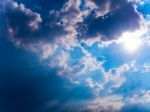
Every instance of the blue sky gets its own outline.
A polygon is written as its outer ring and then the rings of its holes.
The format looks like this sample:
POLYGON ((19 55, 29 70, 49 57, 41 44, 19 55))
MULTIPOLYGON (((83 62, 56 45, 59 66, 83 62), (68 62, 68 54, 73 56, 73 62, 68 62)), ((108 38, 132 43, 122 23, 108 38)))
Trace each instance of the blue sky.
POLYGON ((14 0, 0 0, 0 82, 0 111, 3 112, 150 112, 150 85, 149 81, 150 77, 149 72, 150 74, 150 39, 149 35, 150 25, 150 4, 149 0, 67 0, 14 0))

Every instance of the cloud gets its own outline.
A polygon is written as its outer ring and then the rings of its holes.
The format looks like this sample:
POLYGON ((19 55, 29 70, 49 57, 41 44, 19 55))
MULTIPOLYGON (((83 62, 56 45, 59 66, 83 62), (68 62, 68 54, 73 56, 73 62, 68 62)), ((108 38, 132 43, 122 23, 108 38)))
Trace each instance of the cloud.
POLYGON ((8 35, 5 35, 5 37, 9 37, 11 40, 15 45, 23 47, 31 51, 42 52, 43 56, 46 58, 53 54, 54 54, 59 45, 59 48, 63 48, 68 50, 77 45, 78 41, 77 42, 76 35, 77 33, 75 29, 75 26, 77 22, 82 20, 82 14, 85 13, 80 11, 80 0, 75 1, 73 0, 68 0, 70 1, 65 0, 61 1, 59 5, 54 0, 48 1, 45 2, 47 3, 54 3, 51 8, 47 8, 43 7, 47 4, 41 2, 41 0, 36 1, 36 2, 32 1, 33 3, 31 7, 29 1, 26 1, 22 0, 17 2, 13 1, 8 1, 4 4, 3 15, 5 16, 6 30, 8 31, 6 31, 8 35), (50 49, 54 49, 52 50, 46 51, 45 46, 49 46, 50 49), (37 5, 40 9, 40 12, 37 8, 37 5))
MULTIPOLYGON (((23 45, 27 49, 35 52, 40 56, 41 60, 47 61, 46 63, 51 67, 58 68, 59 75, 69 77, 73 80, 74 79, 78 81, 79 79, 78 77, 83 75, 92 71, 99 70, 106 79, 105 80, 106 82, 102 84, 96 83, 94 84, 96 88, 102 87, 107 83, 111 83, 113 88, 117 88, 121 86, 125 79, 121 74, 122 74, 127 70, 125 65, 115 69, 116 73, 112 73, 112 71, 106 72, 103 67, 103 62, 99 61, 80 45, 80 43, 75 36, 80 33, 76 28, 81 21, 85 26, 81 32, 86 34, 86 37, 94 40, 93 35, 97 34, 102 36, 104 40, 110 40, 119 35, 126 30, 134 30, 139 28, 141 19, 139 14, 132 3, 127 1, 115 1, 110 0, 101 2, 96 0, 91 1, 96 8, 96 10, 91 10, 89 9, 85 11, 80 9, 81 2, 80 0, 74 1, 75 0, 70 0, 62 3, 65 3, 60 7, 49 9, 43 7, 41 3, 41 10, 48 15, 43 15, 42 12, 36 9, 32 9, 25 1, 21 1, 25 4, 22 4, 16 2, 10 1, 6 3, 5 8, 4 14, 6 18, 6 22, 11 39, 14 43, 18 45, 23 45), (84 55, 76 64, 72 64, 73 60, 70 56, 69 51, 71 51, 75 46, 79 47, 84 55), (104 6, 102 10, 107 10, 108 12, 103 15, 99 15, 99 9, 103 4, 104 6), (25 3, 27 6, 31 8, 26 8, 25 3), (124 15, 127 13, 128 17, 124 15), (49 12, 45 12, 46 9, 49 12), (86 30, 87 28, 87 32, 83 32, 86 30)), ((40 0, 33 5, 40 5, 40 0)), ((92 80, 87 80, 90 86, 92 80)), ((99 38, 98 41, 102 41, 99 38)), ((81 24, 79 27, 83 25, 81 24)))
MULTIPOLYGON (((99 1, 97 0, 92 1, 98 6, 98 10, 94 10, 91 12, 90 12, 88 16, 84 18, 84 21, 79 24, 78 27, 78 32, 79 38, 85 39, 97 37, 101 38, 103 40, 111 40, 116 38, 120 36, 123 32, 128 31, 133 31, 139 28, 140 28, 141 20, 142 19, 140 14, 136 11, 134 4, 126 0, 117 0, 119 1, 108 0, 104 2, 99 1), (102 5, 106 6, 105 5, 107 4, 109 6, 108 11, 109 12, 103 15, 97 15, 97 14, 102 5)), ((104 6, 105 10, 108 10, 105 8, 104 6)))
POLYGON ((87 9, 83 10, 81 7, 82 2, 79 0, 75 1, 71 0, 68 1, 64 0, 60 2, 62 3, 56 4, 54 0, 46 1, 47 5, 49 2, 54 3, 51 7, 44 7, 47 6, 45 3, 41 3, 41 0, 35 1, 37 2, 32 1, 33 6, 30 5, 28 1, 23 0, 19 1, 15 0, 18 2, 8 1, 5 4, 5 12, 4 14, 6 18, 6 23, 8 28, 8 32, 10 35, 12 41, 15 41, 15 44, 19 45, 25 45, 33 43, 37 43, 42 41, 46 43, 53 43, 56 41, 63 41, 59 39, 68 36, 75 39, 77 35, 82 39, 87 39, 95 37, 100 37, 99 41, 104 40, 111 40, 118 37, 120 35, 125 31, 128 30, 132 31, 140 27, 140 22, 141 18, 139 13, 136 10, 134 6, 131 2, 125 1, 121 1, 115 2, 111 0, 105 1, 99 1, 95 0, 91 1, 87 1, 87 5, 95 4, 96 10, 92 9, 87 10, 87 9), (106 10, 104 11, 108 12, 103 15, 99 15, 101 9, 106 10), (104 6, 103 8, 99 7, 104 6))
MULTIPOLYGON (((150 63, 145 63, 143 67, 136 67, 133 65, 127 63, 120 65, 114 68, 111 68, 108 64, 109 71, 105 70, 104 60, 99 59, 103 54, 105 49, 102 47, 95 50, 92 45, 96 42, 107 44, 104 46, 106 46, 125 32, 132 31, 139 29, 141 24, 142 17, 137 11, 135 6, 131 1, 123 0, 87 0, 85 6, 81 6, 82 2, 79 0, 64 0, 60 1, 54 0, 47 0, 44 2, 41 0, 31 0, 31 4, 29 0, 14 0, 17 2, 11 1, 7 1, 4 5, 3 9, 0 9, 1 15, 5 17, 6 29, 8 32, 8 36, 11 41, 17 45, 23 47, 28 50, 36 53, 40 57, 40 61, 47 65, 50 69, 52 68, 56 69, 58 75, 66 78, 70 80, 75 84, 87 86, 92 92, 92 96, 96 99, 76 103, 81 103, 87 104, 80 108, 79 112, 91 111, 100 112, 119 111, 124 105, 123 97, 118 93, 120 95, 113 95, 116 91, 123 87, 124 83, 128 83, 128 76, 125 74, 130 71, 144 73, 148 73, 150 70, 150 63), (80 52, 74 54, 70 53, 76 48, 80 49, 80 52), (82 46, 82 42, 86 43, 88 46, 82 46), (94 56, 90 51, 91 49, 94 50, 94 56), (97 50, 102 50, 99 52, 95 51, 97 50)), ((137 99, 140 97, 134 96, 132 99, 133 103, 138 102, 142 102, 143 99, 148 99, 149 95, 148 91, 141 99, 137 99)), ((75 104, 76 105, 75 101, 69 102, 63 105, 66 109, 69 104, 70 107, 75 104)), ((59 105, 55 100, 47 104, 51 107, 59 105)), ((113 53, 113 58, 110 56, 105 56, 112 59, 109 60, 117 59, 113 53)), ((0 36, 2 31, 0 27, 0 36)), ((113 52, 110 48, 109 52, 113 52)), ((0 19, 0 26, 2 23, 0 19)))
POLYGON ((150 91, 148 90, 140 90, 137 94, 133 95, 130 99, 130 103, 133 104, 150 104, 150 91))
POLYGON ((67 32, 64 27, 63 25, 59 24, 59 12, 55 11, 50 11, 49 15, 47 19, 42 19, 41 15, 38 13, 31 10, 27 8, 22 4, 18 4, 17 2, 8 2, 5 7, 6 12, 4 14, 6 18, 6 23, 8 27, 9 36, 11 37, 13 41, 18 41, 21 43, 26 44, 31 43, 35 43, 39 41, 53 41, 55 37, 56 38, 59 37, 65 34, 67 34, 67 32))
POLYGON ((75 60, 72 58, 72 54, 71 54, 67 51, 58 49, 57 52, 52 55, 50 54, 51 50, 54 50, 49 46, 45 46, 51 48, 47 50, 43 56, 43 58, 49 56, 50 56, 48 60, 48 58, 45 58, 46 62, 49 66, 49 67, 53 68, 57 68, 58 70, 58 74, 61 76, 67 77, 69 79, 73 82, 78 83, 76 82, 81 83, 81 79, 86 80, 86 79, 87 78, 83 79, 84 75, 89 74, 87 73, 93 72, 97 70, 101 71, 100 72, 104 69, 103 68, 102 66, 103 62, 99 61, 94 57, 86 50, 80 46, 76 47, 79 48, 81 51, 81 55, 83 52, 83 55, 75 60))
POLYGON ((65 111, 67 110, 73 112, 120 112, 118 111, 122 109, 121 108, 125 105, 123 102, 123 98, 122 96, 112 95, 111 96, 99 97, 94 98, 90 99, 82 99, 78 100, 72 99, 73 100, 68 100, 62 103, 63 102, 57 101, 50 102, 45 106, 48 106, 50 108, 52 106, 56 107, 57 106, 61 104, 61 107, 58 109, 61 111, 65 111))
POLYGON ((118 112, 124 105, 123 101, 123 97, 122 96, 112 95, 111 96, 99 97, 87 102, 86 106, 81 109, 81 112, 87 111, 88 112, 118 112))
POLYGON ((39 28, 39 26, 42 21, 41 16, 40 18, 40 14, 32 12, 30 9, 24 8, 26 7, 22 4, 19 4, 15 2, 9 2, 6 6, 5 8, 6 12, 5 14, 6 20, 8 27, 8 31, 11 37, 20 39, 21 40, 31 39, 35 33, 39 28))
POLYGON ((126 103, 122 108, 120 111, 121 112, 127 112, 132 111, 141 112, 141 111, 145 112, 149 112, 150 110, 149 106, 150 104, 150 91, 148 90, 140 90, 140 89, 132 96, 126 97, 125 99, 126 103))
POLYGON ((123 83, 124 81, 125 83, 126 79, 124 75, 125 73, 126 72, 130 70, 130 65, 126 64, 124 64, 116 68, 110 69, 108 73, 108 78, 109 84, 111 81, 112 85, 111 83, 111 88, 116 88, 120 87, 123 83))
MULTIPOLYGON (((120 1, 113 3, 113 0, 103 1, 104 2, 95 0, 91 1, 87 1, 87 5, 95 4, 96 10, 91 9, 87 9, 83 10, 81 7, 82 3, 80 0, 75 1, 71 0, 68 1, 64 0, 60 2, 62 3, 57 4, 53 0, 45 2, 48 4, 49 2, 54 3, 52 7, 43 7, 48 5, 41 3, 41 0, 35 1, 37 2, 32 1, 33 6, 29 5, 29 1, 21 0, 16 2, 10 1, 6 2, 5 7, 6 14, 5 12, 4 14, 6 18, 6 22, 8 29, 9 36, 14 43, 18 45, 22 45, 26 47, 31 46, 31 44, 40 43, 51 44, 51 46, 58 44, 62 44, 68 48, 74 44, 73 47, 77 42, 76 37, 78 34, 78 38, 91 39, 92 43, 95 42, 94 37, 100 36, 100 39, 95 39, 100 42, 103 40, 111 40, 117 37, 127 30, 134 30, 140 27, 140 21, 141 19, 139 14, 136 10, 132 3, 126 1, 122 2, 120 1), (101 6, 105 6, 102 9, 108 12, 103 15, 99 15, 98 13, 101 13, 101 6), (67 39, 72 42, 63 43, 63 42, 67 40, 67 39), (127 18, 123 15, 128 15, 127 18)), ((52 47, 55 48, 57 47, 52 47)), ((53 53, 48 53, 51 54, 53 53)))

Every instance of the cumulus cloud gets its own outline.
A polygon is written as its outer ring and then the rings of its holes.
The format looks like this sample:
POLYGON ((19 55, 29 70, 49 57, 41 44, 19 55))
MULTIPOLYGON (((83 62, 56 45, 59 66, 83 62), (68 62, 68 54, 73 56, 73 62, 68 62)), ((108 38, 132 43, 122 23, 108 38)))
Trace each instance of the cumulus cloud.
POLYGON ((54 38, 67 34, 67 30, 66 32, 64 26, 60 24, 56 21, 58 21, 59 12, 54 11, 50 11, 48 18, 43 20, 40 14, 31 10, 27 8, 22 4, 18 4, 17 2, 8 2, 5 7, 6 12, 4 14, 6 18, 6 22, 8 27, 9 36, 11 37, 13 41, 19 41, 23 43, 23 44, 30 43, 34 43, 40 41, 50 41, 54 40, 54 38))
POLYGON ((76 33, 75 28, 74 28, 77 21, 81 21, 81 15, 82 15, 79 8, 80 4, 80 0, 75 1, 73 0, 62 0, 58 6, 58 3, 54 0, 52 0, 44 2, 40 0, 36 1, 37 2, 31 1, 33 3, 31 7, 29 1, 25 1, 23 0, 19 1, 15 0, 18 2, 12 1, 7 1, 3 2, 3 8, 0 8, 2 11, 1 16, 2 14, 5 18, 6 19, 2 18, 5 24, 5 31, 8 34, 4 36, 9 38, 15 45, 23 47, 27 50, 34 52, 40 57, 42 61, 44 61, 50 59, 57 59, 54 61, 58 61, 57 65, 55 64, 51 61, 45 62, 47 63, 49 62, 50 67, 61 68, 61 71, 59 71, 59 74, 71 73, 70 70, 72 70, 73 71, 78 67, 74 67, 73 70, 72 69, 70 65, 68 65, 65 69, 62 64, 60 67, 60 65, 62 62, 61 58, 62 54, 62 52, 58 53, 59 55, 54 58, 52 56, 56 53, 58 49, 70 50, 79 43, 75 37, 76 33), (44 6, 48 4, 53 7, 46 7, 44 6), (50 65, 50 64, 54 64, 55 65, 50 65))
POLYGON ((58 46, 61 48, 68 49, 66 50, 72 49, 72 47, 77 45, 78 41, 77 42, 76 35, 77 33, 75 29, 76 23, 82 20, 82 14, 84 14, 85 13, 80 11, 80 7, 81 1, 79 0, 76 1, 72 0, 66 1, 68 0, 62 0, 59 5, 58 5, 56 1, 52 0, 44 2, 41 3, 41 0, 35 1, 37 2, 31 1, 33 6, 30 6, 30 2, 22 0, 20 1, 14 0, 16 1, 9 1, 5 2, 4 8, 2 12, 5 17, 5 21, 7 28, 6 28, 8 36, 11 40, 14 43, 19 46, 23 46, 23 47, 32 51, 40 52, 41 51, 44 57, 49 57, 48 54, 54 54, 55 51, 58 46), (52 6, 51 4, 49 9, 49 7, 43 7, 47 4, 44 3, 50 4, 54 3, 52 6), (52 51, 44 49, 49 47, 44 46, 48 45, 51 50, 52 51))
MULTIPOLYGON (((54 53, 50 58, 49 56, 50 60, 47 60, 48 65, 53 68, 57 68, 58 70, 58 74, 61 76, 67 77, 69 79, 73 82, 78 83, 76 82, 81 83, 80 79, 87 80, 85 79, 87 78, 83 79, 84 75, 90 73, 88 72, 92 72, 96 70, 102 71, 103 69, 102 64, 104 63, 100 61, 99 61, 89 53, 89 52, 80 46, 81 47, 77 46, 79 47, 77 48, 82 48, 81 50, 83 54, 84 55, 79 58, 75 60, 72 57, 72 53, 71 55, 68 51, 62 50, 63 49, 57 51, 57 53, 54 53)), ((49 52, 53 49, 48 49, 50 50, 47 50, 43 56, 43 58, 48 56, 50 55, 49 52)), ((49 46, 44 46, 47 47, 51 47, 49 46)))
POLYGON ((84 21, 79 24, 78 27, 78 32, 79 37, 85 39, 97 37, 101 38, 103 40, 111 40, 116 38, 120 36, 123 32, 128 31, 133 31, 139 28, 140 28, 141 20, 142 19, 140 14, 137 12, 133 3, 127 0, 120 0, 116 1, 112 0, 107 0, 104 2, 96 0, 93 0, 93 1, 100 10, 102 5, 105 6, 107 3, 107 9, 104 10, 107 10, 108 8, 108 12, 106 14, 102 15, 97 15, 98 11, 97 9, 92 11, 88 16, 84 18, 84 21))
POLYGON ((140 27, 140 22, 141 18, 139 13, 136 10, 134 6, 131 2, 125 0, 123 1, 115 1, 111 0, 103 1, 99 1, 95 0, 91 1, 87 1, 87 5, 89 5, 90 9, 81 9, 81 4, 83 5, 81 1, 79 0, 74 1, 72 0, 67 1, 63 0, 60 4, 56 4, 53 0, 42 3, 41 4, 41 0, 35 1, 37 2, 31 1, 33 2, 33 6, 30 5, 28 1, 21 0, 23 1, 12 2, 14 1, 7 1, 5 4, 5 12, 4 14, 6 18, 6 22, 8 29, 9 35, 12 39, 14 41, 18 44, 23 43, 23 44, 30 43, 35 43, 43 41, 47 42, 62 41, 57 38, 62 38, 68 36, 75 39, 77 35, 78 38, 87 39, 95 37, 100 37, 99 41, 104 40, 111 40, 118 37, 120 35, 125 31, 129 30, 130 31, 134 30, 140 27), (43 7, 50 2, 55 4, 49 7, 43 7), (101 10, 105 10, 105 14, 101 15, 100 16, 101 10), (97 8, 93 9, 90 6, 92 4, 97 8))

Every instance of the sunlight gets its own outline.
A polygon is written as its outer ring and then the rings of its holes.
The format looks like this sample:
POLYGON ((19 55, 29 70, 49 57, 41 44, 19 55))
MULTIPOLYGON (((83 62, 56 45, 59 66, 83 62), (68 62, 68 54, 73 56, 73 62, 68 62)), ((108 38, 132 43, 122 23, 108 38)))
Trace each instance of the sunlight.
POLYGON ((137 38, 133 38, 128 37, 124 38, 124 40, 123 45, 125 49, 125 50, 132 53, 133 52, 137 51, 142 44, 142 40, 141 39, 136 37, 137 38))
POLYGON ((141 38, 142 35, 144 34, 145 30, 137 30, 139 31, 131 32, 125 32, 120 38, 118 42, 122 44, 124 49, 128 52, 131 53, 133 53, 138 50, 143 43, 142 39, 141 38))

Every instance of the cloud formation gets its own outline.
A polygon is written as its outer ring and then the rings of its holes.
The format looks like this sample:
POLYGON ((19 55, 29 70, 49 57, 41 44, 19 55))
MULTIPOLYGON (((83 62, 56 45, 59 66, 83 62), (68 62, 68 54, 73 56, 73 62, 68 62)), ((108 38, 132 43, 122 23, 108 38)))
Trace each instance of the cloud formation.
POLYGON ((11 37, 13 41, 19 41, 24 44, 29 43, 34 43, 39 41, 43 41, 47 40, 48 41, 52 41, 55 37, 59 37, 59 35, 62 35, 67 34, 67 30, 66 32, 64 26, 59 23, 58 21, 59 17, 58 18, 59 13, 54 11, 50 11, 49 15, 47 19, 43 20, 40 14, 29 9, 24 6, 24 4, 19 4, 16 2, 8 2, 5 7, 5 11, 7 11, 4 13, 6 18, 6 23, 8 27, 9 36, 11 37))
MULTIPOLYGON (((125 85, 129 78, 124 74, 126 73, 135 70, 135 71, 140 68, 135 68, 133 69, 130 63, 126 63, 124 59, 120 64, 113 61, 117 60, 116 56, 120 55, 122 52, 115 55, 115 51, 113 52, 110 50, 105 53, 102 48, 96 49, 95 44, 94 46, 95 41, 99 41, 101 43, 107 41, 108 43, 119 38, 124 32, 130 32, 139 29, 141 26, 142 16, 137 10, 134 3, 129 0, 60 0, 45 0, 43 3, 43 0, 16 0, 12 1, 8 1, 0 5, 4 7, 0 9, 0 17, 2 14, 2 19, 0 21, 0 25, 4 22, 3 26, 5 26, 7 31, 6 31, 8 35, 2 35, 9 38, 15 45, 22 46, 30 51, 34 51, 39 56, 41 61, 49 67, 56 69, 58 75, 66 78, 72 81, 73 84, 82 85, 87 86, 92 92, 92 96, 97 99, 90 101, 80 112, 89 111, 89 112, 94 111, 98 112, 101 111, 105 111, 107 112, 111 110, 118 111, 123 107, 124 103, 122 95, 114 95, 114 93, 125 85), (112 62, 111 62, 106 66, 104 65, 109 57, 112 62), (112 54, 112 57, 110 56, 105 60, 103 54, 108 55, 112 54), (87 41, 88 44, 84 45, 82 41, 87 41), (114 68, 113 62, 117 65, 114 68), (96 53, 93 56, 92 52, 96 53)), ((146 73, 150 71, 149 64, 145 64, 141 71, 146 73)), ((57 102, 54 102, 54 105, 57 105, 57 102)), ((2 31, 0 27, 0 34, 2 31)))
POLYGON ((120 36, 123 32, 128 31, 132 31, 140 28, 141 16, 135 9, 134 3, 126 0, 121 1, 121 0, 117 1, 109 0, 103 1, 96 0, 90 1, 88 0, 86 4, 89 9, 81 7, 85 7, 80 0, 75 1, 71 0, 63 0, 57 4, 57 1, 52 0, 48 1, 48 0, 43 3, 41 0, 35 1, 27 1, 23 0, 19 1, 16 0, 16 2, 12 1, 7 1, 5 4, 4 14, 6 18, 6 23, 8 28, 9 36, 14 40, 21 43, 35 43, 41 41, 52 42, 58 38, 62 38, 68 35, 72 38, 84 39, 86 40, 90 38, 98 37, 102 40, 112 40, 120 36), (96 8, 91 8, 91 4, 95 7, 96 8), (51 4, 48 8, 47 4, 51 4))
POLYGON ((80 23, 78 29, 80 39, 81 38, 85 39, 97 37, 101 38, 103 40, 112 40, 119 37, 123 32, 129 31, 133 31, 139 28, 140 28, 141 20, 142 19, 140 14, 137 12, 133 3, 127 0, 116 0, 118 1, 111 0, 101 1, 97 0, 93 0, 93 1, 97 7, 86 17, 85 17, 83 22, 80 23), (104 10, 108 11, 106 13, 102 15, 100 10, 104 10))

